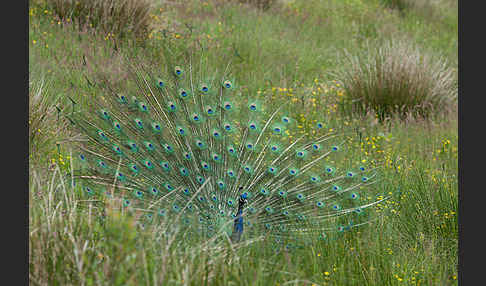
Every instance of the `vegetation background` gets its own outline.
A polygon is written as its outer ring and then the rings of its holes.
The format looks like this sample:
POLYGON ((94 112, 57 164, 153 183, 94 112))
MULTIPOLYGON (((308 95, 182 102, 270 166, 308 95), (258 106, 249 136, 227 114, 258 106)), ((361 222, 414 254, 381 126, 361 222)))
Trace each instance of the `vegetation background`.
POLYGON ((457 285, 458 132, 457 128, 458 2, 451 0, 225 0, 180 1, 136 0, 30 0, 29 6, 29 280, 32 285, 457 285), (130 219, 109 208, 105 220, 99 220, 92 209, 83 208, 79 188, 70 184, 69 171, 76 163, 70 156, 70 142, 79 138, 61 117, 76 102, 80 108, 96 94, 89 79, 106 77, 116 82, 126 78, 122 68, 126 56, 134 57, 155 68, 164 62, 160 48, 170 45, 175 57, 189 55, 206 58, 215 69, 224 69, 229 64, 237 81, 249 92, 255 92, 274 102, 291 102, 298 125, 297 133, 305 133, 325 114, 329 127, 352 130, 347 140, 349 146, 340 163, 365 162, 382 165, 381 179, 375 188, 392 197, 379 206, 373 223, 344 234, 339 240, 324 242, 316 240, 304 249, 275 253, 269 244, 249 241, 235 248, 228 243, 210 244, 196 239, 181 245, 175 237, 159 237, 155 234, 137 231, 130 219))

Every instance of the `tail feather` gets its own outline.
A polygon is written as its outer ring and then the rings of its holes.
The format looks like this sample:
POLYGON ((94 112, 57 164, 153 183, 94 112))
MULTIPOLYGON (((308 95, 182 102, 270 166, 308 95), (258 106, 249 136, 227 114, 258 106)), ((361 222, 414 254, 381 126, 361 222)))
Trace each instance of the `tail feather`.
MULTIPOLYGON (((172 216, 197 219, 197 227, 211 233, 237 217, 238 199, 243 194, 248 201, 239 218, 244 218, 246 228, 254 232, 283 237, 332 229, 338 231, 361 223, 356 223, 366 208, 372 207, 375 203, 367 203, 358 195, 375 180, 376 169, 361 168, 338 174, 330 158, 346 144, 340 134, 325 131, 321 123, 315 124, 315 139, 305 135, 295 138, 297 127, 285 104, 274 108, 256 96, 244 95, 233 79, 229 80, 227 75, 194 73, 191 66, 186 70, 180 66, 165 67, 163 73, 155 74, 138 65, 129 65, 130 80, 123 90, 108 83, 99 92, 97 101, 91 104, 89 113, 75 112, 68 117, 88 140, 80 145, 78 157, 80 165, 78 177, 83 181, 88 196, 102 196, 110 186, 116 196, 122 199, 124 207, 138 210, 146 214, 144 219, 152 221, 172 216)), ((242 231, 233 238, 238 242, 242 231)))

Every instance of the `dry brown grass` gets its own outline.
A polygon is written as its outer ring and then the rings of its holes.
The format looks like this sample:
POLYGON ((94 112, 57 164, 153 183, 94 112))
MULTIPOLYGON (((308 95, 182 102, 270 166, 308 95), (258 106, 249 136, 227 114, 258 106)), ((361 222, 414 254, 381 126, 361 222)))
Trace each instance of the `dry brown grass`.
POLYGON ((249 4, 265 11, 266 10, 270 9, 276 2, 277 4, 277 0, 237 0, 241 3, 249 4))
POLYGON ((151 19, 149 14, 152 7, 152 1, 146 0, 47 0, 47 2, 52 8, 57 16, 62 20, 70 19, 81 27, 90 27, 94 29, 103 31, 103 33, 108 34, 117 38, 123 38, 131 34, 135 35, 138 38, 145 39, 150 31, 150 27, 151 19))
POLYGON ((440 21, 444 14, 445 11, 457 11, 458 1, 454 0, 382 0, 382 3, 389 8, 398 10, 399 12, 403 14, 408 12, 412 12, 432 21, 440 21))
POLYGON ((453 69, 449 67, 446 61, 423 52, 404 41, 396 40, 374 47, 370 46, 365 50, 356 55, 347 54, 343 57, 341 70, 335 74, 343 85, 347 101, 344 106, 351 107, 352 112, 365 113, 371 109, 382 120, 387 117, 395 115, 404 116, 410 115, 424 117, 428 117, 435 113, 439 113, 453 106, 456 101, 457 95, 456 75, 453 69))

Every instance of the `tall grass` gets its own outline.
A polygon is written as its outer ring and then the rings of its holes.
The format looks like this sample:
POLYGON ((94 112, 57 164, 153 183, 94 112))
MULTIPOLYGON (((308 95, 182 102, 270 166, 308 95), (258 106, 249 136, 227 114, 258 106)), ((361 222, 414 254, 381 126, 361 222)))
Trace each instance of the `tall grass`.
MULTIPOLYGON (((71 177, 56 165, 46 176, 34 170, 30 178, 29 203, 29 268, 30 282, 35 285, 278 285, 456 285, 457 269, 457 138, 448 123, 433 127, 427 121, 403 123, 397 120, 386 132, 380 125, 374 126, 386 136, 376 141, 366 137, 377 133, 369 128, 364 131, 363 144, 356 138, 347 139, 350 145, 367 146, 366 142, 373 142, 377 149, 367 148, 363 150, 384 151, 385 164, 376 189, 392 193, 392 198, 379 207, 383 216, 377 215, 372 223, 345 233, 337 240, 327 241, 312 239, 305 247, 275 253, 273 241, 245 241, 238 245, 231 245, 226 237, 208 242, 197 236, 189 237, 177 231, 163 233, 164 225, 142 230, 135 224, 134 216, 120 210, 116 201, 95 202, 84 197, 80 185, 73 186, 71 177), (388 161, 399 155, 401 160, 388 161)), ((379 151, 372 156, 381 156, 379 151)))
POLYGON ((124 38, 130 35, 134 35, 137 38, 145 40, 150 30, 150 18, 149 13, 151 9, 152 1, 144 0, 47 0, 48 5, 50 6, 61 21, 74 21, 80 28, 88 27, 97 30, 101 30, 105 34, 109 34, 117 38, 124 38))
POLYGON ((384 6, 392 9, 396 9, 402 13, 402 15, 413 13, 429 18, 429 20, 438 20, 440 21, 442 17, 450 11, 454 11, 457 7, 457 1, 453 0, 381 0, 384 6))
POLYGON ((394 40, 378 46, 369 45, 367 49, 355 55, 347 53, 343 58, 341 67, 335 75, 342 84, 348 101, 343 107, 350 108, 352 113, 363 114, 370 110, 376 113, 381 120, 394 115, 405 116, 409 114, 422 117, 427 117, 434 113, 442 112, 453 104, 457 98, 456 75, 444 60, 435 58, 431 55, 423 52, 406 42, 394 40))
POLYGON ((238 2, 252 5, 260 9, 264 10, 264 11, 269 9, 279 1, 276 0, 238 0, 238 2))
POLYGON ((61 108, 57 107, 59 97, 50 93, 49 86, 49 82, 44 76, 31 72, 29 80, 29 119, 28 123, 29 133, 29 162, 38 167, 46 167, 48 163, 48 159, 56 152, 56 143, 63 138, 62 134, 66 135, 69 134, 67 127, 64 121, 60 116, 61 108))

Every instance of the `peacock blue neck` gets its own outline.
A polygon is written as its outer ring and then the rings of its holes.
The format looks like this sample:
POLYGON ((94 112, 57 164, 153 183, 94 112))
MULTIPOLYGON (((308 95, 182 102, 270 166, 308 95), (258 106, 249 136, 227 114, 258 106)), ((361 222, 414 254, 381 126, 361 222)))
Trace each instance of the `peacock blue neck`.
POLYGON ((238 210, 236 215, 236 219, 234 220, 234 224, 233 231, 231 237, 232 242, 239 242, 242 234, 243 234, 243 219, 242 215, 244 206, 247 202, 246 197, 247 199, 246 194, 242 194, 239 199, 238 210))

